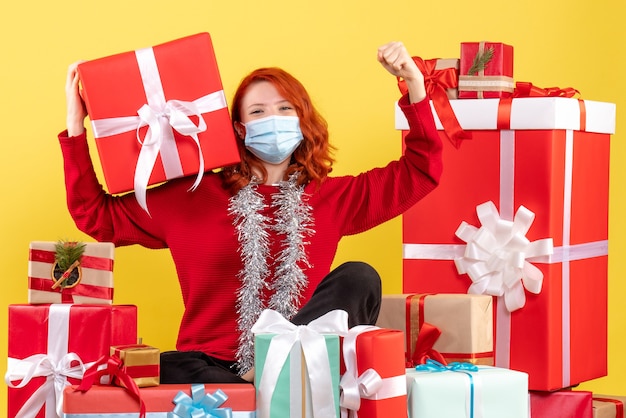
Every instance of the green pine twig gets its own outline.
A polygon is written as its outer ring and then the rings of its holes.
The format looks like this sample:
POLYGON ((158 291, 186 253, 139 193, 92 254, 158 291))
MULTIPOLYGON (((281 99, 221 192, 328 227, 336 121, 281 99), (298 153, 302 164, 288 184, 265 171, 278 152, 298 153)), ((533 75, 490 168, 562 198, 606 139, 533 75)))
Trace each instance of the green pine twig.
POLYGON ((494 47, 492 46, 485 50, 482 54, 477 53, 469 70, 467 75, 477 75, 479 72, 484 70, 493 57, 494 53, 494 47))

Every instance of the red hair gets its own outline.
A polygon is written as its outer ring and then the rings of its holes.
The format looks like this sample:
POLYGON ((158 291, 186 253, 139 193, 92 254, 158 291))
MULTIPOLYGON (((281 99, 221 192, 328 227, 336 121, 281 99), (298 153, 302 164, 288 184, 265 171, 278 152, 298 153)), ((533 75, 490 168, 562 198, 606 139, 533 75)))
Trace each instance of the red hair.
MULTIPOLYGON (((329 143, 329 138, 327 123, 314 107, 309 95, 303 85, 294 76, 279 68, 271 67, 254 70, 242 80, 233 98, 231 106, 231 117, 234 124, 241 121, 241 106, 242 100, 250 86, 261 81, 266 81, 271 83, 283 97, 293 105, 299 118, 304 139, 292 155, 290 164, 286 172, 285 179, 295 172, 299 172, 298 181, 299 185, 307 184, 312 181, 321 182, 332 170, 333 159, 331 154, 334 149, 329 143)), ((267 180, 267 172, 259 159, 246 149, 243 138, 239 138, 237 143, 241 159, 238 165, 225 168, 222 173, 226 187, 235 193, 248 184, 252 176, 252 169, 263 174, 262 183, 267 180)))

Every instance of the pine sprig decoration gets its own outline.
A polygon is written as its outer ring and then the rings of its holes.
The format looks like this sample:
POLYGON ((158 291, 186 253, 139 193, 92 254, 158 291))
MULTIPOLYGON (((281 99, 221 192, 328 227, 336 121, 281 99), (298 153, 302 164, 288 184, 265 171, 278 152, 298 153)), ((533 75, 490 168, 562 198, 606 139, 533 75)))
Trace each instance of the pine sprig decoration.
POLYGON ((78 261, 85 251, 86 244, 81 242, 60 240, 55 245, 55 261, 58 267, 62 271, 66 271, 77 261, 78 261))
POLYGON ((475 55, 472 65, 468 71, 468 75, 477 75, 479 71, 483 71, 486 67, 493 57, 494 53, 494 49, 493 46, 486 49, 482 54, 478 53, 475 55))

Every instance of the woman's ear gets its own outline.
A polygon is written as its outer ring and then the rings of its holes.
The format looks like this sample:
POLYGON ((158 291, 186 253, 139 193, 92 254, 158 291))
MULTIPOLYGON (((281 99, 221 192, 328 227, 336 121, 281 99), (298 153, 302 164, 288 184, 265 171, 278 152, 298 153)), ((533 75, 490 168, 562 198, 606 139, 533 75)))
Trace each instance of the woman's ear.
POLYGON ((244 140, 245 136, 245 131, 246 133, 245 127, 241 122, 237 121, 236 120, 233 124, 235 131, 237 135, 240 140, 244 140))

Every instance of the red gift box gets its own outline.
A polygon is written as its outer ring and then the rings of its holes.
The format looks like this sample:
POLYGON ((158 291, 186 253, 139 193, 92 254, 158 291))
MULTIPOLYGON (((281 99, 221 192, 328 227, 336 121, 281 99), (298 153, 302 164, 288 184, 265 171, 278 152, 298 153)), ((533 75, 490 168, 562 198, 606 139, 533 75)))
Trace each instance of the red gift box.
POLYGON ((557 417, 580 418, 592 418, 592 392, 582 391, 561 390, 553 392, 541 392, 529 391, 531 414, 533 418, 552 418, 557 417))
MULTIPOLYGON (((223 384, 190 385, 186 384, 167 384, 139 389, 140 395, 145 404, 148 416, 164 416, 176 407, 175 400, 191 401, 191 389, 195 390, 197 395, 201 398, 207 395, 213 395, 219 390, 223 391, 227 398, 223 403, 216 402, 215 408, 231 408, 233 412, 233 418, 253 418, 255 413, 255 387, 251 384, 223 384)), ((75 391, 73 386, 65 389, 63 410, 65 418, 86 418, 95 416, 102 417, 108 416, 118 417, 122 414, 137 414, 139 409, 137 399, 124 389, 119 387, 104 385, 96 385, 86 392, 75 391)), ((209 416, 228 416, 215 414, 209 416)))
POLYGON ((402 331, 387 329, 371 326, 355 326, 349 330, 347 336, 343 338, 342 347, 343 357, 342 368, 343 374, 340 382, 342 415, 358 413, 361 418, 407 417, 407 403, 404 352, 404 335, 402 331))
POLYGON ((475 98, 487 98, 510 97, 514 91, 513 70, 513 47, 504 43, 492 42, 463 42, 461 45, 459 70, 458 99, 475 98), (485 65, 477 69, 476 63, 489 57, 491 55, 490 59, 483 61, 485 65))
MULTIPOLYGON (((496 225, 513 220, 515 209, 523 206, 536 215, 524 239, 534 242, 551 237, 554 247, 554 255, 527 260, 523 267, 529 269, 538 268, 543 275, 543 287, 539 294, 527 293, 524 308, 509 312, 500 298, 496 301, 495 365, 529 373, 529 387, 533 390, 555 390, 606 375, 607 319, 607 292, 609 136, 615 129, 615 104, 592 102, 566 98, 521 98, 512 100, 508 115, 499 108, 501 101, 496 99, 456 100, 452 104, 463 128, 471 131, 473 138, 458 150, 451 148, 444 152, 445 173, 440 186, 403 216, 403 293, 466 293, 473 283, 467 275, 458 273, 454 260, 465 258, 466 244, 454 234, 463 221, 475 227, 482 226, 475 210, 485 202, 495 202, 501 218, 496 225), (586 126, 586 131, 579 131, 581 124, 586 126)), ((519 292, 521 284, 517 281, 514 288, 519 292)), ((400 122, 397 127, 407 129, 400 122)))
POLYGON ((130 305, 87 305, 54 304, 50 305, 9 305, 8 320, 9 325, 8 346, 8 369, 5 379, 8 385, 8 417, 26 416, 39 418, 60 416, 63 386, 80 382, 85 369, 104 355, 108 355, 110 346, 134 343, 137 339, 137 307, 130 305))
POLYGON ((78 268, 79 278, 74 285, 65 287, 60 286, 53 288, 58 278, 54 277, 55 257, 55 242, 34 241, 30 243, 29 250, 28 275, 28 303, 32 304, 39 303, 75 303, 98 304, 112 304, 114 290, 113 285, 114 245, 110 243, 85 243, 85 250, 79 261, 78 268))
MULTIPOLYGON (((145 387, 156 386, 160 384, 160 349, 143 344, 131 344, 133 345, 112 346, 110 349, 110 356, 118 358, 121 362, 120 371, 132 378, 135 383, 138 387, 145 387)), ((124 382, 114 379, 114 383, 124 387, 124 382)))
POLYGON ((83 88, 83 94, 93 129, 105 179, 109 192, 117 193, 135 190, 140 200, 144 187, 171 179, 200 173, 207 170, 239 162, 237 146, 209 33, 201 33, 151 47, 81 63, 78 68, 83 88))

